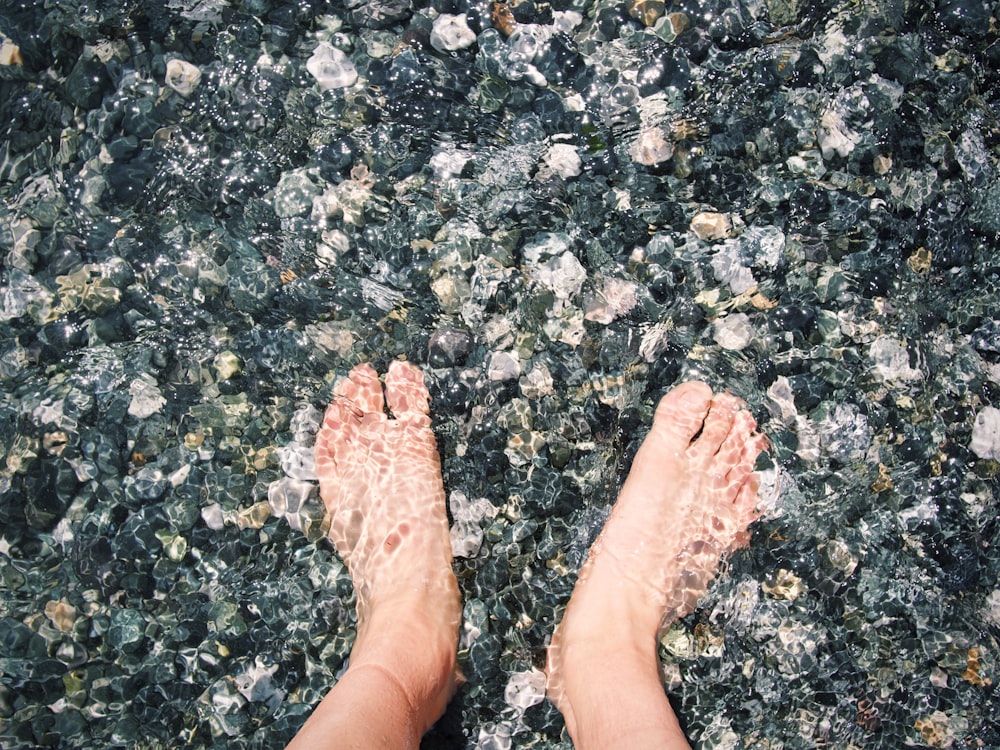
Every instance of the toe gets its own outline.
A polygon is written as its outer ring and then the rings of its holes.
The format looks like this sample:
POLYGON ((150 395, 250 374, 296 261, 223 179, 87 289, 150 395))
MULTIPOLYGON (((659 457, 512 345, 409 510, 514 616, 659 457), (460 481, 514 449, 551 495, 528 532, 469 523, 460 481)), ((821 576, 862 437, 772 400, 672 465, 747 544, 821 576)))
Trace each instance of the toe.
POLYGON ((714 397, 704 422, 702 433, 692 445, 692 449, 700 456, 713 457, 719 452, 732 432, 733 425, 742 402, 729 394, 723 393, 714 397))
POLYGON ((335 399, 327 409, 323 423, 317 434, 314 449, 316 474, 320 485, 320 493, 326 507, 331 510, 337 505, 339 494, 338 486, 341 480, 341 468, 339 462, 343 460, 351 445, 357 438, 359 422, 351 407, 343 400, 335 399))
POLYGON ((386 378, 386 397, 390 411, 397 420, 429 424, 429 407, 430 395, 424 383, 422 374, 419 368, 407 362, 397 360, 391 363, 386 378))
POLYGON ((381 385, 376 371, 367 363, 362 363, 354 367, 345 379, 338 384, 335 392, 337 400, 347 404, 358 418, 368 415, 378 415, 385 416, 385 404, 381 385))
POLYGON ((733 415, 729 430, 717 452, 717 457, 720 464, 735 467, 746 464, 748 472, 752 470, 756 459, 756 454, 747 460, 747 447, 755 443, 756 422, 748 410, 737 407, 737 411, 733 415))
POLYGON ((702 428, 712 400, 712 390, 707 384, 697 381, 692 381, 681 384, 674 388, 661 399, 656 410, 652 431, 670 438, 676 445, 676 450, 685 450, 702 428))

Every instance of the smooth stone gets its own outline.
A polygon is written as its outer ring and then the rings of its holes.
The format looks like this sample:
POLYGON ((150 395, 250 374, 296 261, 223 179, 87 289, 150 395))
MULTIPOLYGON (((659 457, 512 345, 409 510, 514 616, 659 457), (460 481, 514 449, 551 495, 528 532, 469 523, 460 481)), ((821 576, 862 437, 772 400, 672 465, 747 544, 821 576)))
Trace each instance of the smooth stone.
POLYGON ((629 149, 629 154, 634 162, 647 166, 654 166, 666 161, 673 155, 674 149, 672 144, 666 140, 663 130, 659 128, 646 128, 641 131, 629 149))
POLYGON ((443 13, 434 20, 429 42, 432 47, 440 52, 450 52, 468 48, 476 42, 476 34, 469 28, 467 19, 464 14, 449 14, 443 13))
POLYGON ((555 174, 564 180, 579 176, 582 169, 582 160, 575 147, 569 144, 557 143, 550 148, 543 158, 543 166, 539 171, 539 179, 555 174))
POLYGON ((202 75, 198 67, 184 60, 175 58, 168 61, 166 67, 165 84, 185 98, 189 97, 196 90, 200 83, 202 75))
POLYGON ((977 415, 972 430, 970 449, 979 457, 985 459, 1000 460, 1000 409, 990 406, 985 406, 977 415))
POLYGON ((693 217, 690 226, 692 232, 700 239, 704 241, 713 241, 725 239, 733 235, 733 223, 729 214, 716 212, 700 212, 693 217))
POLYGON ((465 329, 448 326, 439 329, 432 335, 428 345, 428 362, 433 367, 451 367, 464 364, 473 346, 473 339, 471 333, 465 329))
POLYGON ((715 327, 714 340, 724 349, 736 351, 744 349, 751 341, 753 337, 753 326, 748 315, 744 313, 734 313, 715 321, 715 327))
POLYGON ((353 63, 343 51, 326 42, 320 42, 307 62, 306 67, 308 71, 317 80, 322 91, 345 88, 354 84, 358 78, 358 72, 353 63))

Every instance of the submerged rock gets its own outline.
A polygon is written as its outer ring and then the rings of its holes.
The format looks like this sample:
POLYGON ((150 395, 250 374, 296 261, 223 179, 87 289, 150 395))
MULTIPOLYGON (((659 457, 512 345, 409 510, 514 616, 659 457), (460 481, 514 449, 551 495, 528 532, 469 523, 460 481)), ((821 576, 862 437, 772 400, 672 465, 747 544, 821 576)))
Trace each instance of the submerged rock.
POLYGON ((165 84, 185 98, 191 96, 200 84, 202 76, 200 69, 194 65, 184 60, 173 58, 167 62, 165 84))
POLYGON ((970 448, 979 458, 990 459, 1000 461, 1000 409, 988 405, 978 412, 973 424, 970 448))
POLYGON ((306 63, 307 70, 316 80, 321 90, 342 89, 352 85, 358 80, 358 72, 353 63, 342 50, 326 42, 320 42, 306 63))
POLYGON ((453 14, 443 13, 435 17, 429 39, 432 48, 442 52, 450 52, 468 48, 476 42, 476 35, 469 27, 467 17, 463 14, 453 14))

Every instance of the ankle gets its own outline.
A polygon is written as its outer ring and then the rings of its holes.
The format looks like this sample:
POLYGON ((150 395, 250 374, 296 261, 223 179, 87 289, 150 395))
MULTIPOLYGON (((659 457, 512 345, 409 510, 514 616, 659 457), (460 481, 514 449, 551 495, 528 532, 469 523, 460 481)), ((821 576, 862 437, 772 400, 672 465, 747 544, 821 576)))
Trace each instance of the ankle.
POLYGON ((574 592, 561 626, 563 642, 576 642, 603 649, 613 645, 643 653, 651 646, 655 652, 655 641, 664 613, 665 597, 662 592, 649 590, 640 582, 630 581, 627 573, 620 573, 612 560, 605 558, 600 565, 585 573, 574 592))
POLYGON ((585 749, 616 750, 620 748, 688 748, 686 742, 664 692, 654 640, 645 640, 641 643, 613 641, 609 638, 603 643, 568 643, 557 665, 556 694, 551 695, 566 718, 568 730, 577 748, 585 749))
POLYGON ((373 669, 385 675, 407 696, 408 703, 414 707, 423 732, 442 714, 456 687, 457 668, 458 618, 460 614, 456 606, 453 618, 442 618, 439 611, 437 617, 433 618, 420 608, 381 606, 371 612, 359 626, 357 637, 351 653, 349 670, 373 669))

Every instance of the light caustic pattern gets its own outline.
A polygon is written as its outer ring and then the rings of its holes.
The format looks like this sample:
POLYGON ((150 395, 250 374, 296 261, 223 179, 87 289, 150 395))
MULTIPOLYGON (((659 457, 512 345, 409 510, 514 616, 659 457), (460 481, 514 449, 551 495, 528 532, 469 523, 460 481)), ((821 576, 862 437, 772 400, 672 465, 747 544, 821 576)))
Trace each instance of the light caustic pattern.
POLYGON ((620 602, 628 611, 615 614, 624 622, 651 623, 648 636, 654 637, 657 623, 662 627, 691 611, 716 573, 722 555, 747 541, 747 528, 757 517, 759 477, 754 470, 757 457, 769 446, 767 438, 756 431, 756 424, 743 402, 730 394, 714 394, 706 384, 691 382, 677 387, 660 401, 652 428, 638 452, 618 500, 582 571, 562 623, 553 637, 549 655, 549 693, 565 714, 572 711, 563 699, 562 646, 587 629, 609 602, 620 602))
POLYGON ((357 593, 359 618, 375 600, 407 592, 453 591, 457 601, 457 590, 451 570, 451 549, 439 459, 429 416, 429 395, 418 368, 399 361, 392 363, 386 376, 385 393, 374 369, 365 363, 354 368, 338 387, 317 437, 315 454, 321 494, 331 519, 330 538, 350 570, 357 593))

